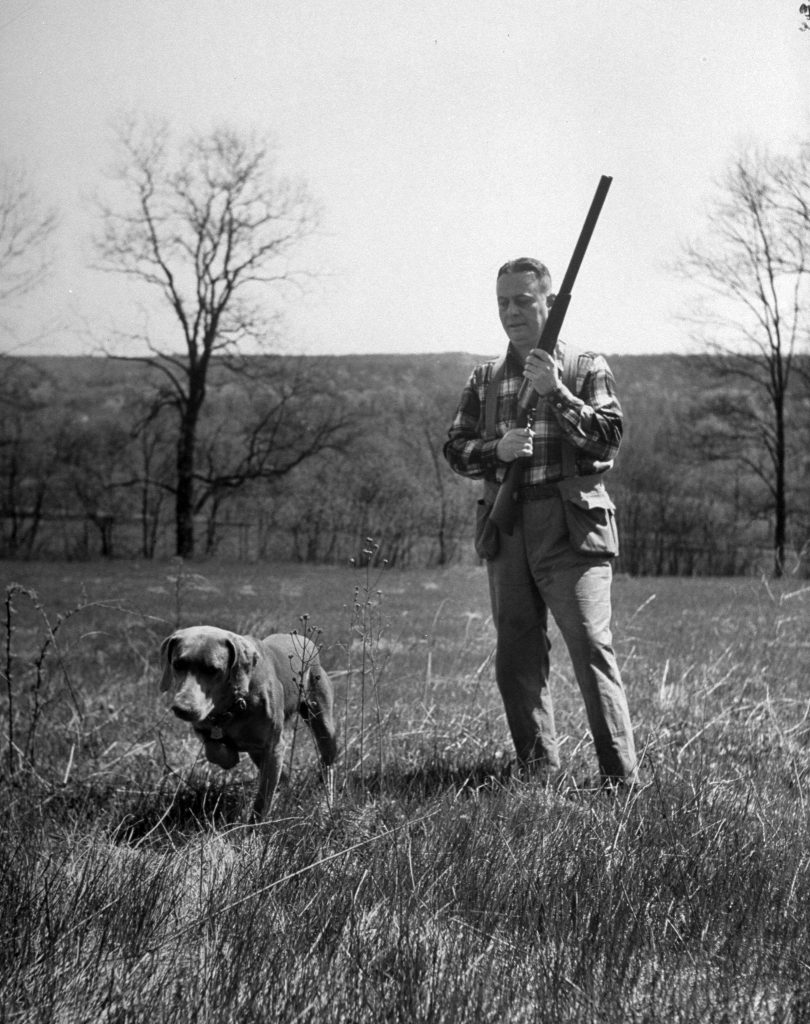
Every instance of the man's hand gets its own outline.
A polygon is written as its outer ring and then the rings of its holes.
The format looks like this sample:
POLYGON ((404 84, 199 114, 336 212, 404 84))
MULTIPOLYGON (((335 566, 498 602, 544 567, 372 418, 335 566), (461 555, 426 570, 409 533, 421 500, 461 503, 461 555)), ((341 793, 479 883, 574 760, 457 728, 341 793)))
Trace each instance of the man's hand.
POLYGON ((533 433, 528 425, 525 429, 514 429, 510 430, 500 438, 496 447, 496 453, 499 459, 504 462, 511 462, 520 457, 530 457, 533 452, 533 433))
POLYGON ((532 385, 537 394, 542 397, 554 390, 560 383, 559 369, 553 356, 541 349, 532 349, 527 358, 524 368, 523 375, 532 385))

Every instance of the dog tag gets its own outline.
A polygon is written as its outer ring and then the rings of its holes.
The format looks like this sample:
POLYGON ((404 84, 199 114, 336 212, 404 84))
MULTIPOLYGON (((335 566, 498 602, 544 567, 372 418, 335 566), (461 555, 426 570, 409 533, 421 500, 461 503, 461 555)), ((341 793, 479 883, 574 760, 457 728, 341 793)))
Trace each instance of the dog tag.
POLYGON ((221 728, 217 727, 213 727, 210 734, 212 739, 217 740, 221 740, 224 734, 221 728))

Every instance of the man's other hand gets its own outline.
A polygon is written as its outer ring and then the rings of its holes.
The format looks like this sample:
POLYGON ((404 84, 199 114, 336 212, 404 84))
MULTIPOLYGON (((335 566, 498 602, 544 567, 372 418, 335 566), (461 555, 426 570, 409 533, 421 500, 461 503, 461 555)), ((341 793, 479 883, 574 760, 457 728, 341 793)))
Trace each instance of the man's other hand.
POLYGON ((528 428, 510 430, 500 438, 496 447, 496 453, 499 459, 504 462, 511 462, 520 457, 530 457, 533 452, 533 432, 528 428))

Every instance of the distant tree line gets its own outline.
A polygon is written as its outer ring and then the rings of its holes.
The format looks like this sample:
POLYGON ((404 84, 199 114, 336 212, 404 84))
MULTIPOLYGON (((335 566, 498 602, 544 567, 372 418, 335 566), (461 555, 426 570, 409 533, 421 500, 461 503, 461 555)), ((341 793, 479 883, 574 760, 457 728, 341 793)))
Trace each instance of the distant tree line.
MULTIPOLYGON (((270 142, 226 128, 174 141, 165 123, 122 118, 117 133, 118 162, 96 203, 101 234, 95 239, 96 268, 128 278, 166 317, 158 330, 128 328, 106 344, 108 359, 24 361, 0 354, 0 553, 10 556, 212 556, 339 561, 363 550, 370 535, 391 564, 442 564, 470 556, 475 487, 449 473, 441 449, 460 389, 474 360, 472 356, 284 358, 278 306, 312 274, 292 262, 299 245, 317 230, 320 210, 303 184, 276 175, 270 142)), ((707 215, 705 237, 687 242, 673 270, 685 276, 698 293, 687 318, 701 355, 612 359, 626 416, 626 438, 612 482, 624 544, 618 568, 635 574, 805 573, 810 533, 810 329, 810 146, 809 142, 784 155, 743 149, 730 163, 707 215)), ((0 295, 5 309, 46 279, 57 214, 39 204, 22 172, 7 170, 0 180, 0 295)))
MULTIPOLYGON (((255 357, 238 378, 214 366, 206 410, 200 424, 195 513, 199 556, 343 563, 360 554, 370 536, 380 545, 379 556, 398 566, 437 566, 474 558, 471 541, 477 485, 451 474, 440 453, 462 384, 476 358, 451 353, 445 355, 308 358, 255 357), (313 422, 332 424, 325 444, 313 434, 313 422)), ((175 442, 172 420, 144 400, 153 394, 147 377, 160 371, 140 363, 96 358, 20 360, 4 359, 6 399, 0 412, 0 554, 13 558, 167 557, 176 553, 173 493, 176 485, 175 442)), ((634 574, 747 574, 768 571, 770 518, 767 490, 755 473, 741 473, 737 460, 720 461, 699 448, 707 397, 702 384, 695 385, 693 361, 677 357, 612 357, 626 416, 626 440, 608 485, 619 509, 622 550, 617 569, 634 574)), ((796 438, 792 501, 798 509, 810 509, 807 469, 808 431, 796 438)), ((804 511, 794 519, 788 571, 807 573, 810 514, 804 511)), ((810 393, 793 416, 810 425, 810 393)))

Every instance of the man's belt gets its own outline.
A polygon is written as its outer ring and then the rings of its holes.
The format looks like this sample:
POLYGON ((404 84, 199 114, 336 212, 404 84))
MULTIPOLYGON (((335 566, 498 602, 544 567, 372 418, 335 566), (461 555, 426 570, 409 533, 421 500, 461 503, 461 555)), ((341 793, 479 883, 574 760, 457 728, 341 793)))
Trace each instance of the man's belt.
POLYGON ((554 497, 560 494, 557 481, 549 483, 541 483, 530 485, 523 485, 518 489, 516 499, 520 503, 525 503, 554 497))

